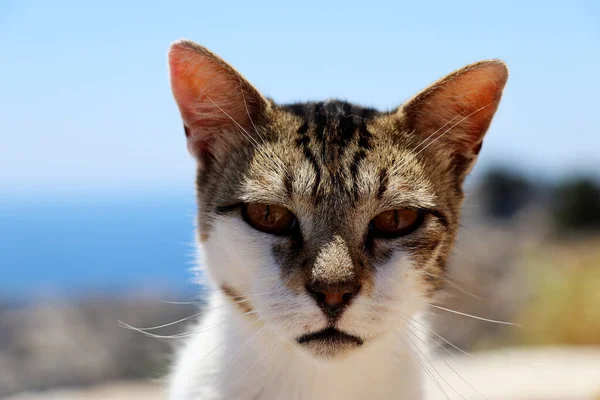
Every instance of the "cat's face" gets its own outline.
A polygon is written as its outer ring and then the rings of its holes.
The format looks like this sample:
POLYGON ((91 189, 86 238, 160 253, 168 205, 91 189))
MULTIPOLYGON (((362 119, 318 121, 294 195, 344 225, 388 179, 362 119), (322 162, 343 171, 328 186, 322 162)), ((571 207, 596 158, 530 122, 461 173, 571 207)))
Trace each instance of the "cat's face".
POLYGON ((462 182, 476 158, 508 77, 505 65, 497 60, 473 64, 442 79, 394 111, 383 113, 337 101, 280 106, 265 98, 224 61, 198 45, 185 41, 174 44, 170 52, 171 80, 174 94, 182 114, 189 148, 198 161, 199 236, 209 273, 219 288, 249 320, 257 319, 279 338, 300 346, 316 357, 331 358, 344 356, 386 335, 394 335, 444 284, 445 264, 456 235, 462 198, 462 182))

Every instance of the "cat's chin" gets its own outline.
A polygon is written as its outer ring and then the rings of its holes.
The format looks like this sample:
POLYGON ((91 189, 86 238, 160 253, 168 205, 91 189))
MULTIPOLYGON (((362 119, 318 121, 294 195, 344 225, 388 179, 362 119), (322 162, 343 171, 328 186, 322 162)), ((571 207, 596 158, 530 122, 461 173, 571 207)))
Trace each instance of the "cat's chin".
POLYGON ((297 338, 297 342, 314 357, 325 360, 329 360, 342 358, 363 345, 365 341, 359 337, 349 334, 332 327, 330 327, 320 331, 309 333, 297 338))

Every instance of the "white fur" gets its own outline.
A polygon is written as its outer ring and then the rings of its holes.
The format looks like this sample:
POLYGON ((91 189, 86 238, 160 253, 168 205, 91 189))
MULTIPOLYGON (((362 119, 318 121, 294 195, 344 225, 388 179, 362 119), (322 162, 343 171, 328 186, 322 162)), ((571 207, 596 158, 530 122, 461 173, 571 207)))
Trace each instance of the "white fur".
POLYGON ((215 399, 264 400, 401 399, 418 400, 422 398, 420 367, 406 346, 415 343, 415 336, 408 335, 409 326, 406 319, 421 311, 425 304, 418 273, 400 250, 389 264, 378 268, 374 281, 374 289, 370 295, 359 295, 342 316, 337 328, 365 339, 364 345, 336 359, 330 360, 318 359, 294 340, 301 335, 323 329, 327 326, 325 317, 312 298, 305 294, 295 295, 281 282, 279 269, 270 252, 272 237, 252 229, 239 218, 230 216, 218 218, 204 247, 206 271, 217 285, 225 283, 249 298, 254 313, 246 315, 217 289, 212 293, 205 317, 196 332, 180 350, 169 384, 169 400, 204 400, 215 399))

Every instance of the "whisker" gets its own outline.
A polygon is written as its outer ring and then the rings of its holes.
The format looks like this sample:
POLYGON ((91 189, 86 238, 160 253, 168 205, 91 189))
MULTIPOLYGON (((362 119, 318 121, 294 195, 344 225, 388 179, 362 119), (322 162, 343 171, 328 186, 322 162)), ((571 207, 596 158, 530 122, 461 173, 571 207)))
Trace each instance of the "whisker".
MULTIPOLYGON (((454 288, 462 293, 475 298, 479 300, 483 300, 483 298, 469 291, 456 282, 456 279, 448 273, 444 273, 444 281, 454 288)), ((439 275, 428 271, 422 271, 422 273, 433 277, 437 279, 439 275)), ((436 293, 445 291, 443 289, 439 289, 436 293)))
MULTIPOLYGON (((192 333, 194 335, 206 332, 211 330, 228 322, 229 321, 225 320, 210 325, 204 329, 197 330, 192 333)), ((257 312, 252 310, 241 314, 242 316, 251 315, 257 314, 257 312)), ((254 323, 258 321, 260 319, 256 318, 253 322, 254 323)), ((204 328, 202 325, 199 327, 204 328)))
MULTIPOLYGON (((424 334, 429 336, 429 333, 435 333, 435 332, 411 317, 410 318, 409 316, 410 320, 401 316, 401 317, 404 321, 408 323, 415 322, 419 323, 422 326, 428 331, 426 332, 425 332, 417 327, 418 326, 411 325, 407 325, 412 329, 414 329, 424 334)), ((433 341, 437 346, 443 349, 449 354, 456 358, 456 360, 460 358, 453 352, 448 349, 439 342, 430 336, 429 339, 433 341)), ((465 354, 469 356, 476 357, 470 354, 465 351, 465 354)), ((448 344, 452 345, 451 343, 447 342, 448 344)), ((459 350, 458 347, 457 350, 459 350)))
POLYGON ((391 300, 394 299, 400 300, 421 299, 431 299, 432 296, 436 294, 443 293, 443 289, 439 289, 432 292, 426 293, 411 293, 407 295, 397 295, 386 293, 379 289, 375 289, 374 293, 378 294, 380 296, 385 299, 391 300))
MULTIPOLYGON (((138 328, 140 327, 135 328, 135 330, 140 331, 145 331, 143 332, 160 329, 180 323, 197 317, 203 314, 205 312, 200 312, 194 314, 187 317, 182 318, 176 321, 156 326, 143 328, 138 328)), ((128 329, 131 329, 129 325, 122 322, 123 321, 118 321, 119 325, 128 329)))
POLYGON ((515 323, 509 322, 490 319, 477 316, 457 311, 433 304, 429 304, 427 305, 444 311, 445 311, 472 318, 483 321, 488 322, 494 323, 514 326, 521 327, 522 325, 515 323))
POLYGON ((254 131, 258 136, 261 140, 262 144, 264 144, 265 143, 264 138, 260 134, 256 126, 253 121, 250 113, 248 108, 243 87, 242 79, 239 76, 238 79, 240 86, 240 90, 247 115, 254 129, 254 131))
MULTIPOLYGON (((156 326, 143 328, 138 327, 134 330, 147 331, 161 329, 170 326, 193 319, 202 315, 206 313, 229 305, 233 305, 245 302, 254 297, 259 296, 266 295, 270 295, 273 293, 260 293, 255 295, 246 296, 242 299, 234 302, 227 301, 227 302, 219 306, 204 310, 186 317, 180 319, 176 321, 156 326)), ((123 323, 124 325, 131 326, 129 325, 123 323)), ((123 322, 117 321, 121 324, 123 322)))
MULTIPOLYGON (((462 118, 457 122, 448 128, 437 137, 432 140, 426 145, 420 149, 415 153, 411 153, 409 157, 402 162, 390 169, 386 174, 387 177, 395 173, 400 169, 404 167, 410 161, 414 159, 431 145, 437 141, 447 133, 473 115, 494 103, 489 103, 475 110, 462 118)), ((452 119, 442 126, 442 128, 455 119, 462 114, 459 115, 452 118, 452 119)), ((428 136, 417 148, 424 142, 428 140, 432 135, 428 136)), ((436 133, 441 129, 437 129, 435 133, 436 133)))
MULTIPOLYGON (((258 152, 265 152, 264 148, 261 148, 259 143, 252 137, 242 125, 237 122, 234 118, 215 102, 205 93, 206 98, 216 107, 232 121, 240 131, 240 132, 253 146, 258 152)), ((271 157, 266 157, 270 162, 274 162, 271 157)))
POLYGON ((221 342, 220 344, 216 346, 216 347, 206 354, 199 360, 198 361, 198 365, 199 365, 213 353, 219 348, 224 345, 224 342, 221 342))
MULTIPOLYGON (((523 364, 505 363, 484 357, 480 355, 470 353, 452 343, 437 333, 433 330, 417 320, 412 317, 401 316, 402 319, 409 323, 415 323, 421 326, 427 331, 431 333, 456 350, 465 355, 471 357, 475 358, 492 363, 500 365, 509 366, 540 366, 547 365, 547 363, 537 363, 523 364)), ((410 326, 422 333, 427 334, 417 327, 413 325, 410 326)), ((454 355, 456 357, 453 353, 449 352, 449 353, 454 355)))
MULTIPOLYGON (((203 333, 211 330, 226 323, 228 321, 223 321, 210 325, 205 329, 197 330, 193 332, 187 332, 171 335, 164 335, 154 334, 147 331, 153 329, 158 329, 157 327, 151 328, 138 328, 123 322, 119 320, 117 325, 122 328, 132 330, 141 333, 146 336, 151 338, 160 339, 177 339, 190 337, 200 333, 203 333)), ((250 311, 241 315, 247 315, 256 314, 256 311, 250 311)), ((174 323, 163 325, 168 326, 174 324, 174 323)), ((192 316, 187 318, 192 318, 192 316)))
POLYGON ((411 336, 406 336, 406 337, 415 347, 422 355, 425 360, 427 360, 431 366, 434 370, 446 384, 447 385, 451 388, 451 390, 464 400, 466 400, 466 398, 462 395, 451 385, 448 382, 439 371, 431 361, 427 358, 425 354, 419 347, 410 337, 411 336))
POLYGON ((238 348, 230 358, 225 367, 219 374, 224 374, 239 357, 245 351, 266 331, 266 326, 263 326, 248 339, 240 346, 238 348))
MULTIPOLYGON (((415 151, 422 145, 437 133, 457 118, 461 117, 464 113, 459 113, 452 118, 434 132, 424 139, 419 145, 415 147, 415 151)), ((475 111, 466 117, 467 118, 471 116, 482 109, 492 104, 493 103, 490 103, 475 111)), ((479 89, 475 88, 474 89, 467 91, 464 92, 464 94, 472 93, 478 91, 478 90, 479 89)), ((457 125, 455 125, 450 128, 451 129, 457 125)), ((456 124, 458 124, 463 121, 460 121, 456 124)), ((440 135, 441 136, 444 134, 440 135)))
POLYGON ((125 323, 121 321, 118 321, 119 327, 135 331, 141 333, 145 336, 152 338, 159 339, 175 339, 186 338, 192 336, 192 334, 188 332, 178 334, 170 335, 161 335, 150 333, 125 323))
MULTIPOLYGON (((226 323, 228 321, 222 321, 202 328, 206 329, 202 329, 191 332, 187 332, 171 335, 162 335, 151 333, 145 330, 138 328, 132 326, 121 321, 118 322, 119 327, 135 331, 141 333, 146 336, 151 338, 160 339, 178 339, 190 337, 202 333, 207 332, 226 323)), ((243 315, 251 314, 255 312, 249 312, 243 315)))
MULTIPOLYGON (((242 96, 243 101, 247 115, 254 129, 254 132, 257 134, 263 145, 266 145, 265 139, 263 137, 260 133, 253 120, 249 111, 247 104, 246 99, 242 85, 242 81, 239 77, 240 88, 242 96)), ((286 166, 281 159, 281 158, 276 155, 272 149, 265 147, 269 153, 279 165, 280 167, 289 179, 292 178, 286 166)))
POLYGON ((464 114, 460 113, 455 116, 440 127, 431 134, 424 139, 419 145, 415 147, 414 151, 417 151, 421 146, 440 131, 445 128, 448 124, 452 123, 455 119, 460 117, 464 114))
POLYGON ((233 386, 234 386, 244 377, 248 374, 251 369, 255 367, 262 358, 266 355, 272 355, 272 351, 278 341, 276 337, 273 337, 271 341, 263 353, 258 357, 256 359, 248 369, 241 375, 240 375, 232 385, 233 386))
POLYGON ((389 327, 396 335, 400 341, 404 344, 408 351, 412 354, 413 358, 417 361, 423 370, 429 377, 435 385, 439 388, 441 392, 447 400, 451 400, 447 393, 440 383, 412 349, 408 343, 403 339, 402 335, 393 328, 389 327))
MULTIPOLYGON (((242 348, 247 345, 249 346, 252 340, 254 340, 263 333, 267 329, 264 326, 260 329, 249 338, 234 352, 234 356, 244 351, 242 348)), ((232 365, 235 360, 232 356, 229 360, 226 367, 218 372, 215 376, 217 377, 221 375, 232 365)), ((203 359, 207 357, 219 347, 225 343, 221 343, 217 348, 213 349, 210 353, 204 356, 203 359)), ((259 320, 257 319, 249 326, 251 326, 259 320)))
MULTIPOLYGON (((435 349, 433 349, 428 345, 426 341, 421 338, 416 334, 406 327, 405 329, 408 333, 412 335, 429 348, 431 352, 449 368, 453 371, 456 376, 457 376, 483 398, 487 400, 489 399, 482 393, 473 385, 469 382, 460 374, 441 356, 437 353, 435 349)), ((456 357, 456 355, 447 349, 442 347, 450 354, 456 357)), ((439 346, 439 342, 435 341, 434 342, 439 346)))
POLYGON ((448 276, 446 276, 445 279, 452 287, 456 289, 462 293, 472 297, 479 300, 483 300, 483 298, 469 291, 461 286, 457 283, 453 281, 455 279, 448 276))
POLYGON ((448 132, 461 123, 473 115, 487 107, 493 104, 494 103, 489 103, 475 110, 469 114, 462 118, 456 123, 446 130, 436 138, 434 139, 424 147, 418 151, 415 155, 415 157, 417 156, 423 151, 446 134, 448 132))

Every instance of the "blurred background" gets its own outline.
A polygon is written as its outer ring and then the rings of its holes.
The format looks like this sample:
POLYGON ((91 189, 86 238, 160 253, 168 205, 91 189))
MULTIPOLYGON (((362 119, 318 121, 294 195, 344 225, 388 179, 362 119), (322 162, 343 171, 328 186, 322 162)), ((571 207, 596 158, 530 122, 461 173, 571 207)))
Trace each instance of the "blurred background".
MULTIPOLYGON (((194 264, 194 164, 186 151, 180 119, 169 89, 166 53, 170 42, 185 37, 209 47, 236 67, 265 94, 282 103, 335 97, 382 109, 393 109, 432 81, 469 62, 499 57, 508 63, 511 77, 476 168, 469 179, 462 234, 453 261, 444 307, 487 318, 518 323, 520 327, 490 323, 439 310, 430 316, 435 331, 455 347, 439 340, 439 345, 456 354, 459 366, 467 351, 514 355, 494 377, 511 370, 511 361, 534 363, 542 355, 556 355, 555 366, 589 365, 571 376, 561 369, 559 380, 576 399, 600 396, 600 133, 596 119, 600 108, 600 3, 593 1, 519 2, 431 2, 408 5, 397 2, 246 2, 102 2, 0 0, 0 399, 161 398, 157 382, 166 372, 171 350, 178 340, 166 337, 187 331, 185 322, 152 332, 165 337, 151 338, 119 326, 118 320, 137 327, 149 327, 179 320, 196 312, 202 306, 203 290, 189 270, 194 264)), ((529 391, 500 397, 491 383, 485 394, 488 398, 567 399, 540 394, 553 380, 532 382, 529 391)))

